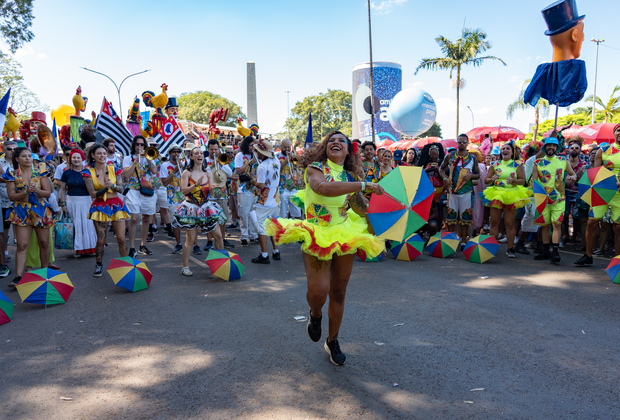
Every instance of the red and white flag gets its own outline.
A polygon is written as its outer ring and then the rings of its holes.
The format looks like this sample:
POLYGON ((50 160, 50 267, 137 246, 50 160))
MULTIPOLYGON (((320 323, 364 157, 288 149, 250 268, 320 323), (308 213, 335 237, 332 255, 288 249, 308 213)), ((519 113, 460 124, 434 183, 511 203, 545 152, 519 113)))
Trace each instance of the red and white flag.
POLYGON ((169 117, 162 125, 158 133, 154 138, 159 146, 159 153, 163 156, 167 155, 171 147, 175 146, 182 147, 186 138, 178 123, 173 117, 169 117))
POLYGON ((122 123, 120 118, 113 108, 110 102, 109 103, 104 96, 100 114, 97 119, 96 130, 100 132, 104 138, 113 138, 116 142, 116 148, 125 156, 129 156, 130 153, 133 136, 122 123))

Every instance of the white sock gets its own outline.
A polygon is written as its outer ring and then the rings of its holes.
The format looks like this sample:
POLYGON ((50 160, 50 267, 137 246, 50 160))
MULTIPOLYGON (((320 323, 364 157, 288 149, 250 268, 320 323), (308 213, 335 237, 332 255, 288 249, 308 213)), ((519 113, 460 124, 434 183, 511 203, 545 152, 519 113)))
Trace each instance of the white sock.
POLYGON ((279 254, 279 249, 274 249, 273 252, 275 254, 279 254))
POLYGON ((268 257, 268 252, 261 252, 261 256, 265 258, 268 257))

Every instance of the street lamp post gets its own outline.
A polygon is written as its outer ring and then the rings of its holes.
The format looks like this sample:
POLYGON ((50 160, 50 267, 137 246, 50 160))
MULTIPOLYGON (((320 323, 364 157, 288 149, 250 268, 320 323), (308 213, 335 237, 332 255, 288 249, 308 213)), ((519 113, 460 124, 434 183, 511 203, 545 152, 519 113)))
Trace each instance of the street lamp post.
POLYGON ((103 76, 110 80, 114 85, 117 90, 118 97, 119 103, 119 112, 121 116, 123 112, 121 101, 121 98, 120 93, 123 83, 129 78, 152 70, 148 69, 137 73, 131 74, 127 76, 121 81, 120 85, 118 85, 107 75, 103 73, 96 71, 84 67, 80 67, 83 69, 103 76))
POLYGON ((475 128, 474 115, 473 111, 472 110, 468 104, 467 108, 469 109, 472 116, 472 129, 475 128))
POLYGON ((596 123, 595 122, 595 108, 597 77, 598 62, 598 58, 599 44, 605 41, 603 39, 597 40, 599 39, 591 39, 591 41, 596 43, 596 48, 595 69, 595 76, 594 87, 592 113, 592 124, 596 123))
POLYGON ((289 139, 290 139, 290 106, 289 102, 290 90, 289 92, 288 90, 284 92, 287 94, 287 131, 289 139))

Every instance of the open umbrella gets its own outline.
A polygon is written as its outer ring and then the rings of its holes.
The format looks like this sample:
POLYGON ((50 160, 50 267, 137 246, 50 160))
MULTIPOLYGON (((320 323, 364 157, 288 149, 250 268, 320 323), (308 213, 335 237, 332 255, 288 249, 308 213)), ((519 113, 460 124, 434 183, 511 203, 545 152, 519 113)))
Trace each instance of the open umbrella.
POLYGON ((618 191, 617 184, 617 180, 612 171, 604 167, 589 168, 581 177, 578 182, 580 198, 590 206, 608 205, 618 191))
MULTIPOLYGON (((582 126, 573 124, 574 125, 567 125, 559 126, 558 125, 557 130, 561 130, 562 135, 567 139, 573 136, 577 130, 578 130, 583 127, 582 126)), ((548 137, 552 134, 555 129, 551 129, 543 134, 542 138, 546 138, 548 137)))
POLYGON ((545 223, 544 219, 542 215, 544 209, 547 204, 551 204, 555 203, 558 197, 558 192, 553 188, 546 188, 538 179, 533 182, 532 186, 533 192, 533 196, 535 201, 536 215, 535 223, 545 223))
POLYGON ((388 146, 387 145, 387 149, 393 152, 393 151, 398 150, 406 150, 410 148, 415 146, 417 142, 417 140, 401 140, 396 142, 395 142, 388 146))
POLYGON ((403 242, 393 243, 390 250, 391 252, 397 260, 407 261, 411 261, 421 255, 424 248, 425 243, 423 239, 416 233, 405 241, 403 242))
POLYGON ((66 273, 48 268, 41 268, 43 269, 34 270, 25 274, 16 286, 18 292, 23 303, 33 303, 45 305, 58 304, 62 304, 66 302, 74 288, 66 273))
POLYGON ((375 257, 369 257, 363 249, 359 248, 356 252, 356 254, 362 261, 367 262, 378 262, 382 260, 385 255, 387 255, 386 252, 382 252, 382 253, 375 257))
POLYGON ((613 127, 616 125, 613 123, 596 123, 581 127, 572 134, 572 136, 581 136, 584 140, 584 144, 599 143, 606 142, 612 144, 615 140, 613 133, 613 127))
POLYGON ((457 235, 453 232, 441 232, 431 236, 427 245, 427 249, 430 255, 437 258, 445 258, 455 253, 458 246, 459 242, 457 235))
POLYGON ((620 255, 611 259, 610 263, 609 264, 606 269, 606 273, 607 273, 612 283, 620 284, 620 255))
POLYGON ((107 271, 115 284, 132 292, 140 291, 149 287, 153 275, 147 267, 145 263, 133 258, 126 256, 127 257, 116 258, 111 261, 107 271))
POLYGON ((463 253, 468 261, 482 264, 495 256, 499 247, 499 244, 493 236, 487 235, 479 235, 469 240, 464 248, 463 253))
POLYGON ((227 281, 240 279, 242 277, 245 267, 239 255, 225 250, 210 250, 208 255, 205 260, 205 261, 213 275, 227 281))
POLYGON ((377 142, 375 144, 378 150, 380 148, 385 148, 389 146, 394 143, 395 143, 394 140, 389 139, 385 139, 377 142))
POLYGON ((475 143, 479 143, 484 139, 484 134, 490 134, 492 137, 494 142, 500 141, 504 142, 515 139, 523 140, 526 134, 515 128, 504 126, 496 126, 494 127, 488 127, 475 134, 473 138, 468 136, 471 142, 475 143))
POLYGON ((423 169, 419 167, 400 166, 387 174, 379 183, 386 190, 383 195, 372 194, 367 215, 376 235, 382 238, 403 242, 412 235, 427 222, 435 190, 423 169))
POLYGON ((482 127, 477 127, 470 130, 466 133, 467 137, 472 141, 477 135, 482 134, 483 139, 485 133, 489 133, 492 127, 486 126, 480 126, 482 127))
POLYGON ((426 144, 432 143, 436 143, 441 142, 442 139, 439 137, 425 137, 417 140, 416 147, 419 149, 423 148, 426 144))
POLYGON ((438 143, 442 144, 442 145, 445 151, 446 150, 449 148, 457 148, 458 146, 457 141, 453 139, 445 139, 438 142, 438 143))
POLYGON ((0 291, 0 325, 11 322, 14 304, 0 291))

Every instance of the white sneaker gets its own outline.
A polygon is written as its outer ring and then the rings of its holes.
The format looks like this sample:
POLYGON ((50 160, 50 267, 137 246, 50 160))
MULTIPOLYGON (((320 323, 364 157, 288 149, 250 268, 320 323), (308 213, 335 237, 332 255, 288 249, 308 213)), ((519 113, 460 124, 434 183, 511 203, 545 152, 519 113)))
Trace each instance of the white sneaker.
POLYGON ((500 237, 500 239, 498 239, 498 242, 501 243, 507 243, 507 239, 504 235, 504 237, 500 237))
POLYGON ((187 276, 192 276, 193 274, 189 267, 183 267, 182 270, 182 275, 187 276))

